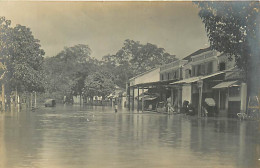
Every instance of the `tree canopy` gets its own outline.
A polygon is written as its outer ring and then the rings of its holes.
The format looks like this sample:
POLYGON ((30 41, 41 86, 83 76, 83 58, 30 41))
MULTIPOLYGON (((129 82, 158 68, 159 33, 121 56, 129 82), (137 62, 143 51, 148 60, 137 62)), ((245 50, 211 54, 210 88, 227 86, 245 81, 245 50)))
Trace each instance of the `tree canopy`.
POLYGON ((135 41, 127 39, 124 43, 123 47, 114 55, 108 55, 103 57, 103 60, 108 64, 115 67, 113 71, 116 77, 116 81, 118 79, 117 85, 123 88, 125 87, 125 84, 128 79, 134 76, 159 66, 163 64, 169 63, 174 61, 177 60, 175 56, 176 55, 171 55, 168 53, 162 48, 160 48, 153 44, 149 43, 145 44, 141 44, 139 41, 135 41))
POLYGON ((44 78, 42 69, 42 65, 44 52, 41 48, 40 41, 35 39, 30 29, 24 26, 20 25, 16 25, 15 27, 11 27, 11 21, 7 20, 3 17, 0 17, 0 30, 1 28, 0 35, 0 56, 2 61, 6 67, 6 73, 4 81, 8 84, 8 88, 9 92, 16 89, 21 92, 28 91, 28 92, 37 91, 43 91, 44 87, 44 78))
POLYGON ((258 67, 260 63, 259 48, 259 18, 259 2, 248 1, 240 2, 226 2, 199 2, 195 3, 200 7, 199 15, 205 25, 206 30, 208 35, 211 47, 216 50, 228 54, 230 59, 234 54, 237 66, 246 72, 246 79, 251 89, 251 93, 255 93, 256 89, 260 87, 260 81, 258 77, 260 72, 258 67))
POLYGON ((80 44, 70 47, 66 47, 59 53, 55 57, 46 58, 44 65, 45 73, 48 79, 48 82, 46 86, 46 90, 50 93, 54 93, 60 98, 66 95, 81 95, 84 84, 85 77, 88 75, 92 68, 95 68, 94 64, 95 60, 90 57, 91 49, 87 45, 80 44))

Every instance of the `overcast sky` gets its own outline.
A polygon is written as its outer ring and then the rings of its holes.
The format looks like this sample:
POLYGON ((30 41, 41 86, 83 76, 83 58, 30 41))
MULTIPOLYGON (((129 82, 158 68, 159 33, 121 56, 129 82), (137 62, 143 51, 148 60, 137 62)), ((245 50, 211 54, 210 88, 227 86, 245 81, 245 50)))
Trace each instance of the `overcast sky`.
POLYGON ((88 44, 92 51, 92 56, 99 59, 108 54, 115 54, 123 45, 124 40, 129 39, 139 41, 144 44, 148 42, 163 48, 171 54, 175 54, 178 58, 182 58, 195 51, 201 48, 205 48, 209 45, 204 26, 198 15, 198 8, 190 2, 0 2, 0 16, 4 16, 8 19, 12 21, 12 26, 19 24, 30 27, 35 37, 41 41, 42 48, 46 51, 46 56, 54 56, 62 50, 65 46, 69 47, 78 44, 88 44))

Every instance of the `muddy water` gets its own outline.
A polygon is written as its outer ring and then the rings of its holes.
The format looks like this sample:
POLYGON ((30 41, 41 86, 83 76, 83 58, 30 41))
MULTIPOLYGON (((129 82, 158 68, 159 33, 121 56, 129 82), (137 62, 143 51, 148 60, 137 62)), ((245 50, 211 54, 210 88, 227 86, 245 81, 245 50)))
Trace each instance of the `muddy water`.
POLYGON ((3 168, 108 168, 141 168, 145 167, 154 168, 189 168, 193 167, 202 168, 260 168, 260 136, 258 123, 253 121, 241 121, 234 119, 215 118, 200 119, 179 115, 170 116, 158 114, 145 113, 141 114, 129 112, 120 108, 116 115, 110 107, 90 107, 68 106, 58 106, 54 108, 41 108, 34 112, 28 111, 0 113, 0 167, 3 168))

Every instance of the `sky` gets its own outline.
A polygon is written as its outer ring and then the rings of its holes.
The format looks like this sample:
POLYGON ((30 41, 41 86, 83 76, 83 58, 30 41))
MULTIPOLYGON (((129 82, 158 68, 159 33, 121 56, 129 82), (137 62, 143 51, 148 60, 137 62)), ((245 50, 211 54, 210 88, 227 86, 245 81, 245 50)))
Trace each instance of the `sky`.
POLYGON ((19 24, 29 27, 35 37, 40 40, 40 43, 45 52, 45 57, 55 56, 66 47, 70 47, 79 44, 85 44, 89 46, 92 51, 91 56, 100 59, 104 56, 110 54, 114 54, 123 46, 124 40, 129 39, 139 41, 143 44, 150 43, 155 44, 159 47, 164 48, 166 52, 176 56, 178 58, 182 58, 201 48, 205 48, 209 46, 207 35, 203 24, 198 15, 199 8, 191 2, 29 2, 16 2, 6 1, 0 3, 0 16, 5 16, 7 19, 12 21, 12 26, 19 24))

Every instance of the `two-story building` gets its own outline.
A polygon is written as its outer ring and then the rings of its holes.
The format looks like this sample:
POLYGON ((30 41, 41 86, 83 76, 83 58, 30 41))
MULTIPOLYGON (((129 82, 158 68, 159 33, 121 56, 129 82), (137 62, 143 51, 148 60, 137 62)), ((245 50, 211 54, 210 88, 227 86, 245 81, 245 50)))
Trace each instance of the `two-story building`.
MULTIPOLYGON (((183 79, 183 69, 184 65, 188 63, 188 60, 178 60, 171 63, 164 65, 160 67, 160 81, 178 81, 183 79)), ((166 101, 171 102, 171 105, 176 109, 174 110, 179 110, 182 104, 182 87, 180 87, 176 85, 169 85, 164 87, 164 92, 162 93, 164 98, 163 100, 166 101)))
POLYGON ((183 78, 184 79, 170 84, 175 85, 179 85, 182 89, 182 102, 189 101, 197 110, 199 105, 200 97, 199 93, 200 87, 202 90, 201 100, 203 104, 203 101, 207 98, 213 98, 215 101, 221 116, 234 116, 234 113, 238 113, 242 110, 245 110, 245 94, 246 87, 245 83, 241 84, 241 78, 228 78, 228 76, 233 76, 236 70, 235 65, 235 59, 233 58, 230 59, 227 55, 220 53, 209 48, 204 48, 206 49, 201 49, 184 58, 184 60, 188 60, 188 63, 184 65, 182 69, 183 78), (237 105, 236 111, 232 110, 237 105))

